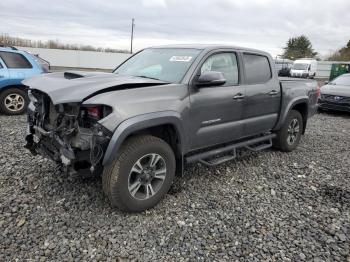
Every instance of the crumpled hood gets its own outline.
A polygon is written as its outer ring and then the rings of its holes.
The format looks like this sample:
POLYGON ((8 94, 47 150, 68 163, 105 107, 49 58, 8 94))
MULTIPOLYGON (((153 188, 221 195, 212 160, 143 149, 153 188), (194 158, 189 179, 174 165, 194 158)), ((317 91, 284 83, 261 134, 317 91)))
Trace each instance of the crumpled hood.
POLYGON ((49 95, 54 105, 57 104, 75 102, 81 102, 97 94, 120 89, 137 88, 158 85, 169 84, 162 81, 145 78, 128 76, 111 73, 76 71, 67 71, 69 72, 64 72, 44 74, 27 79, 21 82, 25 85, 30 87, 30 89, 35 89, 43 92, 49 95))
POLYGON ((350 86, 338 85, 326 85, 321 87, 321 93, 324 94, 339 96, 341 96, 350 97, 350 86))

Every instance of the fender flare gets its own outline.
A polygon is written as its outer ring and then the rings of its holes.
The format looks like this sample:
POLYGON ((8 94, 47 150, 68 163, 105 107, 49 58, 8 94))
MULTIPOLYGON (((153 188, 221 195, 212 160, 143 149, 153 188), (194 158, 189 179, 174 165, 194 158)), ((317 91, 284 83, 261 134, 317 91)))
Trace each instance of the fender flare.
POLYGON ((4 85, 0 87, 0 92, 1 92, 8 89, 13 88, 21 89, 25 91, 28 90, 28 86, 25 85, 20 83, 16 84, 18 83, 13 83, 4 85))
POLYGON ((185 148, 188 144, 182 123, 181 115, 175 111, 163 111, 161 112, 149 113, 141 115, 136 116, 128 119, 122 122, 115 130, 106 150, 103 160, 102 165, 104 166, 108 166, 112 164, 113 160, 119 149, 122 144, 129 135, 137 131, 140 131, 144 129, 165 124, 169 124, 174 126, 179 137, 180 143, 180 150, 182 155, 184 154, 185 148))
POLYGON ((274 130, 279 130, 282 126, 286 119, 293 107, 299 104, 306 104, 308 107, 309 101, 308 97, 304 97, 302 98, 298 97, 296 98, 291 100, 288 104, 284 106, 284 110, 282 112, 278 122, 275 127, 274 130))

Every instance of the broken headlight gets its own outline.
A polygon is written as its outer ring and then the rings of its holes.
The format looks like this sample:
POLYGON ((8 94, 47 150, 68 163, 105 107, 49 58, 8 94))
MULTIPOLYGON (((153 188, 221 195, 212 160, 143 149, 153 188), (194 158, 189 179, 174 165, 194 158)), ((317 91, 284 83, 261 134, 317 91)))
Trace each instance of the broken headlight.
POLYGON ((107 116, 111 113, 112 113, 112 109, 110 106, 102 105, 85 105, 80 108, 79 118, 80 120, 80 126, 87 127, 87 128, 101 119, 105 118, 107 116))

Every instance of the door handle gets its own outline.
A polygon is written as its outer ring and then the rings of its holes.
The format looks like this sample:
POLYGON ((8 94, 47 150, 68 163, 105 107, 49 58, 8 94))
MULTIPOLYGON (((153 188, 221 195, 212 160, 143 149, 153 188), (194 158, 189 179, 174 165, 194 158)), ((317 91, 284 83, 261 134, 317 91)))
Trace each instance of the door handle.
POLYGON ((275 95, 277 95, 279 92, 275 90, 273 90, 268 93, 268 94, 272 96, 275 95))
POLYGON ((239 99, 243 99, 245 96, 243 94, 240 93, 236 94, 233 98, 233 99, 238 100, 239 99))

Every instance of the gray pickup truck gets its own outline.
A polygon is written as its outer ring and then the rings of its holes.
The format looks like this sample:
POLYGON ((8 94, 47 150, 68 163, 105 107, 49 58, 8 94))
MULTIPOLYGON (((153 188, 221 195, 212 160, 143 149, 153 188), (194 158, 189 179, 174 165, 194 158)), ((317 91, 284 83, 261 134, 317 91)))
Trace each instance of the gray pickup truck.
POLYGON ((169 190, 176 174, 182 174, 185 164, 198 161, 211 167, 236 158, 236 150, 242 148, 257 151, 273 146, 283 151, 290 151, 296 148, 305 130, 308 118, 314 114, 320 91, 316 82, 312 80, 288 79, 278 79, 271 56, 265 52, 244 48, 225 46, 180 45, 147 48, 132 56, 111 73, 86 72, 72 71, 42 75, 23 81, 29 88, 28 132, 26 147, 34 154, 40 154, 53 160, 69 171, 89 172, 102 174, 103 188, 112 205, 124 210, 136 212, 150 208, 157 204, 169 190))

